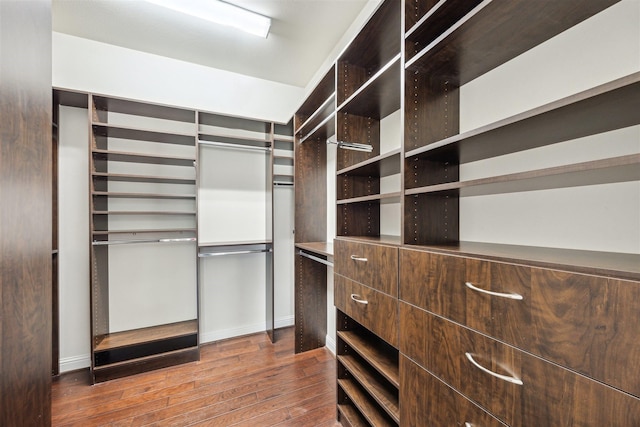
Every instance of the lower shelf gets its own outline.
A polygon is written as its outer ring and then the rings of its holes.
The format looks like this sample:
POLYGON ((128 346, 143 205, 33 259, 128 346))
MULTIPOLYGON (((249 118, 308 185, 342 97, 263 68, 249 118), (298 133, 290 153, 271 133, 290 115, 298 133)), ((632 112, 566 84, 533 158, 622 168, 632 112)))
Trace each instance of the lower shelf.
POLYGON ((367 427, 368 425, 367 421, 364 419, 354 407, 348 404, 339 404, 338 407, 339 416, 339 420, 343 426, 348 427, 367 427))
POLYGON ((175 323, 108 334, 95 338, 93 353, 93 372, 95 381, 97 382, 132 374, 151 370, 199 359, 198 336, 198 324, 197 319, 175 323))

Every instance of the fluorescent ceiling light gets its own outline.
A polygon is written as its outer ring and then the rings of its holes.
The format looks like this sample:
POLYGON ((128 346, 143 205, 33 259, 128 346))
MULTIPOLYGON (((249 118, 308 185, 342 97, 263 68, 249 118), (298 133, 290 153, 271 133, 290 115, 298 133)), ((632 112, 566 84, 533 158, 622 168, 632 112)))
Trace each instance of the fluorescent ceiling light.
POLYGON ((218 24, 235 28, 260 37, 266 38, 270 29, 271 19, 266 17, 219 0, 145 0, 148 2, 185 14, 209 21, 218 24))

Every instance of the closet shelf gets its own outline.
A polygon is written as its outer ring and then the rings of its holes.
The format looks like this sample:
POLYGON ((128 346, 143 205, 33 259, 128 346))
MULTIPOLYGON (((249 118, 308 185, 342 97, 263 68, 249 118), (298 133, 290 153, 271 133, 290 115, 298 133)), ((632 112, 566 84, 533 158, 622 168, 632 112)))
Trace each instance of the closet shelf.
POLYGON ((167 339, 192 335, 197 333, 198 329, 197 320, 186 321, 143 328, 107 334, 99 337, 95 337, 94 349, 97 351, 111 350, 126 347, 138 345, 142 343, 150 343, 167 339))
POLYGON ((559 270, 568 270, 580 273, 603 276, 636 281, 640 280, 640 255, 636 254, 593 251, 559 248, 513 245, 484 242, 473 242, 461 241, 450 245, 411 245, 412 249, 423 249, 428 251, 469 257, 473 257, 504 262, 529 265, 537 267, 559 270))
POLYGON ((373 375, 367 369, 358 359, 353 356, 345 355, 338 355, 337 359, 351 374, 360 385, 367 390, 376 401, 387 413, 395 422, 399 424, 399 405, 397 393, 393 393, 373 375))
POLYGON ((345 418, 348 424, 353 427, 368 427, 369 425, 367 421, 363 419, 359 412, 353 407, 349 405, 345 404, 337 404, 339 413, 340 411, 341 417, 345 418))
POLYGON ((91 151, 95 160, 102 160, 124 162, 157 164, 183 166, 194 166, 195 162, 195 157, 184 157, 160 155, 155 155, 139 153, 125 152, 95 149, 91 151))
POLYGON ((114 112, 129 115, 181 122, 190 123, 195 124, 195 111, 162 105, 117 98, 92 95, 95 110, 94 115, 100 116, 109 112, 114 112))
POLYGON ((393 192, 391 193, 376 194, 346 199, 340 199, 336 201, 337 205, 341 205, 359 203, 367 202, 378 201, 382 204, 389 203, 400 203, 401 192, 393 192))
POLYGON ((292 135, 288 135, 274 134, 274 141, 279 142, 292 142, 294 141, 294 137, 292 135))
POLYGON ((161 131, 109 124, 97 122, 92 124, 94 136, 101 137, 115 138, 171 144, 195 146, 195 134, 161 132, 161 131))
POLYGON ((92 215, 191 215, 195 216, 197 212, 193 211, 91 211, 92 215))
POLYGON ((387 245, 398 246, 402 244, 401 237, 394 235, 385 235, 373 236, 357 235, 343 236, 339 236, 341 240, 349 240, 357 242, 374 243, 387 245))
POLYGON ((429 73, 434 71, 459 85, 466 83, 592 16, 617 2, 619 0, 595 0, 587 2, 575 0, 543 0, 539 1, 519 0, 485 0, 429 44, 406 63, 406 69, 416 72, 429 73), (560 16, 564 19, 553 19, 560 16))
POLYGON ((640 124, 640 71, 632 74, 491 124, 450 137, 406 153, 406 158, 447 158, 447 156, 459 156, 460 163, 465 163, 543 146, 640 124))
POLYGON ((354 380, 338 379, 338 385, 346 394, 367 421, 374 426, 392 426, 393 424, 387 421, 378 411, 375 405, 370 400, 367 394, 360 389, 356 384, 354 380))
POLYGON ((253 144, 258 143, 262 144, 262 146, 270 144, 270 138, 267 136, 260 137, 252 136, 242 136, 238 134, 210 133, 201 131, 197 133, 200 140, 215 142, 224 142, 235 143, 239 145, 243 145, 243 143, 250 143, 245 145, 249 145, 253 144))
POLYGON ((338 114, 344 113, 373 118, 379 120, 387 116, 396 111, 400 108, 400 86, 401 56, 399 53, 386 64, 338 107, 338 114))
POLYGON ((110 181, 133 182, 155 183, 178 184, 196 185, 196 180, 192 178, 182 178, 174 177, 176 178, 161 176, 142 175, 120 174, 95 172, 91 174, 93 179, 97 179, 110 181))
POLYGON ((295 243, 295 247, 303 250, 325 256, 333 256, 333 243, 329 242, 307 242, 303 243, 295 243))
POLYGON ((329 116, 327 117, 308 133, 301 137, 300 138, 300 144, 310 139, 316 139, 322 141, 326 141, 331 135, 335 134, 335 111, 329 116))
POLYGON ((197 229, 193 228, 178 228, 174 229, 140 229, 118 230, 96 230, 92 231, 92 236, 104 236, 117 235, 130 234, 134 235, 139 234, 168 234, 172 233, 177 234, 184 234, 195 235, 197 229))
POLYGON ((305 122, 301 124, 296 132, 296 134, 300 135, 304 133, 306 129, 314 129, 316 128, 335 112, 335 91, 305 120, 305 122))
POLYGON ((113 192, 100 192, 96 191, 92 192, 92 196, 97 197, 122 198, 128 198, 151 199, 188 199, 195 200, 197 196, 188 194, 177 194, 155 193, 135 193, 113 192))
POLYGON ((337 331, 337 336, 347 344, 396 388, 399 388, 399 367, 397 361, 392 359, 388 354, 382 351, 376 346, 359 335, 355 332, 351 331, 337 331))
POLYGON ((337 175, 373 176, 383 177, 400 173, 400 149, 396 149, 391 151, 374 157, 362 162, 337 171, 337 175))
POLYGON ((272 245, 271 241, 259 241, 255 242, 239 242, 217 243, 211 243, 204 245, 200 245, 198 251, 198 257, 202 258, 232 255, 236 255, 260 253, 269 253, 273 251, 272 245))
POLYGON ((453 192, 461 197, 508 193, 572 187, 640 180, 640 154, 628 155, 536 170, 491 177, 466 181, 458 181, 405 190, 405 194, 409 196, 419 194, 440 193, 453 192))
POLYGON ((299 136, 302 126, 309 121, 310 117, 319 115, 318 113, 322 111, 322 107, 327 105, 329 99, 334 98, 335 100, 335 64, 325 74, 312 92, 298 109, 295 114, 294 127, 294 134, 299 136))
POLYGON ((482 0, 441 0, 431 7, 405 34, 405 56, 406 60, 411 59, 416 53, 420 51, 479 4, 482 0))

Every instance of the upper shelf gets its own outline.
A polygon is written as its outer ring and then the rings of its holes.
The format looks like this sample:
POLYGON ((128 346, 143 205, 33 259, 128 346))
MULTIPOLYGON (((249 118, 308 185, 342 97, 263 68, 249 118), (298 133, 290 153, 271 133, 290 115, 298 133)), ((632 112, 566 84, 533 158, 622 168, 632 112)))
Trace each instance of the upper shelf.
POLYGON ((299 127, 296 133, 303 139, 314 132, 318 127, 323 125, 327 120, 328 118, 332 117, 335 112, 335 93, 333 93, 303 122, 299 127))
MULTIPOLYGON (((535 0, 485 0, 421 50, 406 63, 406 68, 414 72, 434 72, 452 82, 462 85, 489 71, 605 9, 620 0, 535 0)), ((425 19, 425 26, 442 14, 436 13, 433 19, 425 19)), ((425 28, 425 32, 429 35, 429 29, 425 28)), ((423 32, 415 29, 416 34, 423 32)))
POLYGON ((326 104, 328 99, 334 97, 335 93, 335 66, 332 66, 309 95, 297 111, 295 115, 295 119, 294 130, 295 134, 299 134, 304 124, 321 109, 326 104))
POLYGON ((640 71, 630 75, 550 103, 477 129, 459 134, 408 152, 405 157, 443 158, 457 156, 460 163, 465 163, 552 144, 635 125, 640 124, 640 71))
POLYGON ((95 137, 105 137, 127 139, 162 143, 195 146, 195 134, 174 133, 160 132, 156 131, 131 127, 110 125, 106 123, 94 123, 92 126, 95 137))
POLYGON ((295 246, 300 249, 310 252, 316 253, 325 256, 333 256, 334 252, 333 251, 333 243, 325 242, 309 242, 305 243, 296 243, 295 246))
POLYGON ((117 161, 122 162, 143 163, 160 164, 182 166, 194 166, 195 158, 189 157, 170 156, 145 154, 139 153, 114 151, 94 149, 92 152, 94 159, 98 160, 117 161))
POLYGON ((338 107, 338 113, 347 113, 362 116, 375 118, 379 120, 398 110, 400 106, 401 81, 400 77, 401 67, 401 55, 399 54, 394 57, 352 95, 338 107))
POLYGON ((197 181, 193 178, 184 178, 161 176, 142 175, 120 174, 116 174, 105 172, 93 172, 91 178, 111 181, 130 182, 158 183, 171 184, 178 184, 195 185, 197 181))
POLYGON ((338 59, 337 94, 338 105, 342 103, 358 90, 369 78, 380 70, 400 53, 401 29, 401 9, 399 0, 389 0, 382 3, 378 9, 338 59))
POLYGON ((551 189, 640 180, 640 153, 623 156, 523 172, 466 181, 459 181, 434 185, 406 190, 405 194, 409 195, 429 193, 444 193, 455 192, 461 197, 551 189))
POLYGON ((107 117, 107 113, 112 112, 153 118, 158 119, 190 123, 195 123, 195 111, 162 105, 145 103, 111 97, 105 97, 93 95, 93 119, 97 122, 108 122, 107 117))

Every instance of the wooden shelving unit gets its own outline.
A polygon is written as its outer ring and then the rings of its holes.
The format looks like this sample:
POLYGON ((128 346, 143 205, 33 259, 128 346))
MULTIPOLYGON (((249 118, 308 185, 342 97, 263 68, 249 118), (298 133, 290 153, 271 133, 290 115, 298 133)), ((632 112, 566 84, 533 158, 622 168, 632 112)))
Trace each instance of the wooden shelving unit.
MULTIPOLYGON (((92 378, 95 383, 153 369, 199 359, 197 307, 192 308, 196 318, 131 328, 127 330, 113 331, 110 322, 112 310, 119 310, 110 303, 110 273, 116 248, 122 245, 161 245, 178 243, 186 247, 180 249, 195 253, 197 237, 196 204, 196 172, 197 156, 195 132, 196 117, 193 111, 93 95, 89 95, 89 110, 91 119, 90 168, 92 295, 92 378), (179 129, 190 128, 191 132, 169 130, 174 127, 179 129), (144 170, 154 171, 145 175, 144 170), (169 222, 161 218, 173 218, 169 222)), ((153 304, 153 296, 149 295, 148 301, 139 301, 143 305, 153 304)), ((197 302, 197 287, 195 283, 191 286, 197 302)), ((138 283, 127 284, 135 288, 138 283)))

